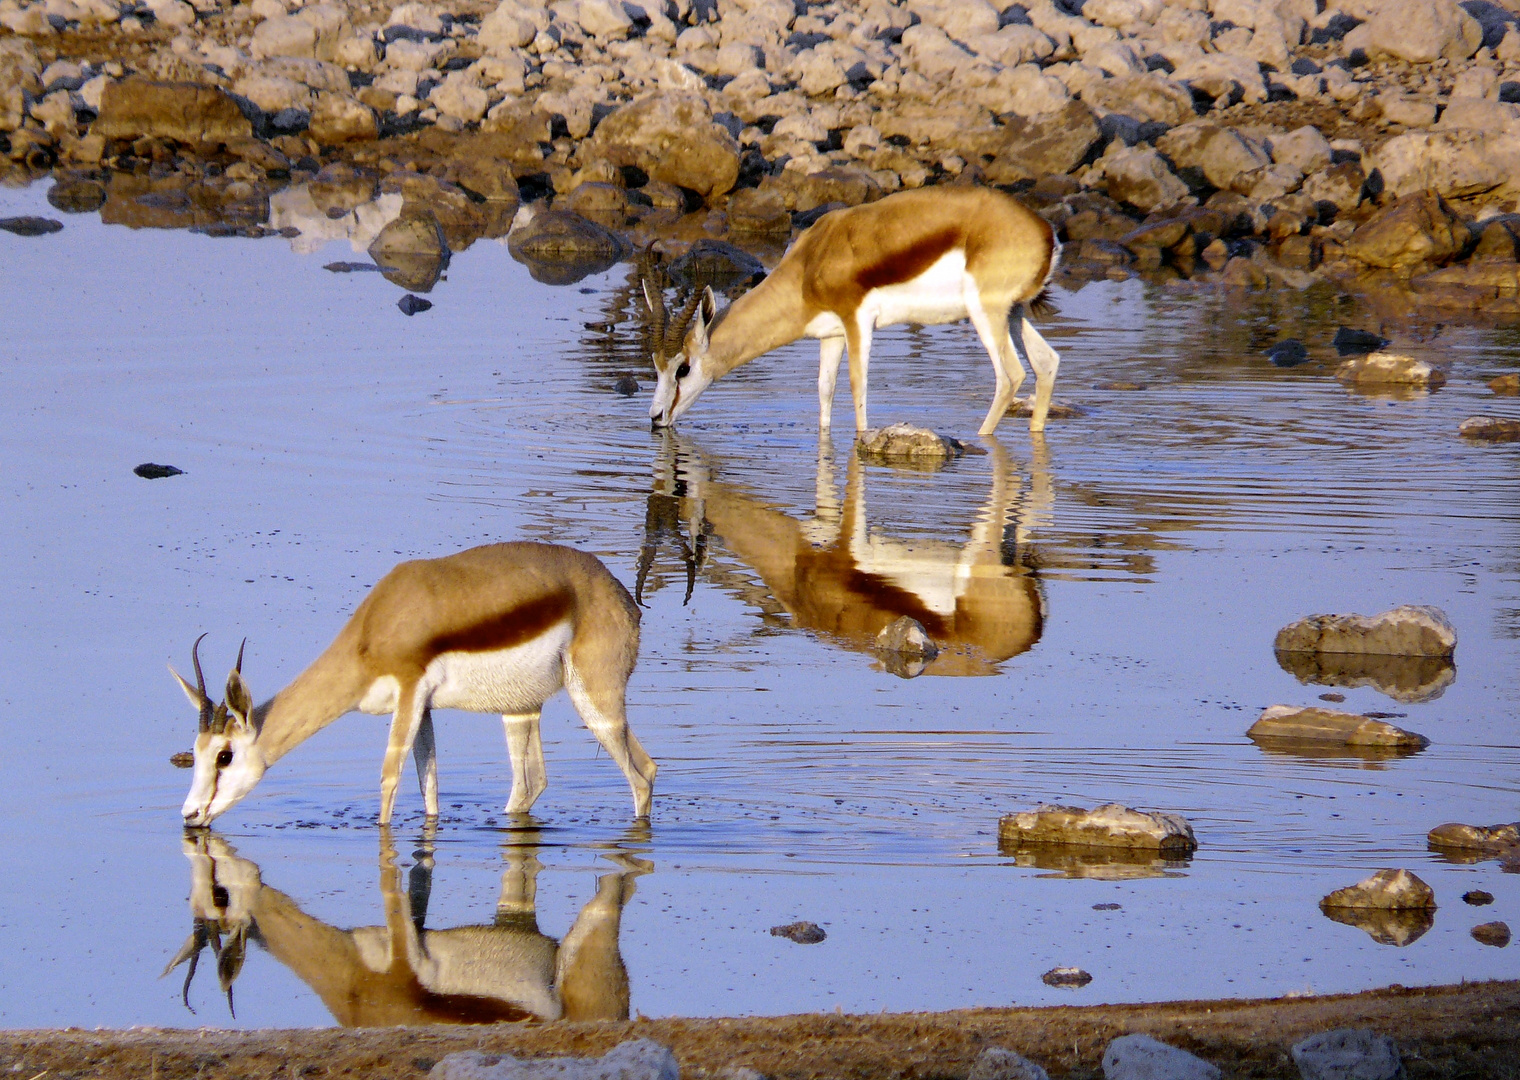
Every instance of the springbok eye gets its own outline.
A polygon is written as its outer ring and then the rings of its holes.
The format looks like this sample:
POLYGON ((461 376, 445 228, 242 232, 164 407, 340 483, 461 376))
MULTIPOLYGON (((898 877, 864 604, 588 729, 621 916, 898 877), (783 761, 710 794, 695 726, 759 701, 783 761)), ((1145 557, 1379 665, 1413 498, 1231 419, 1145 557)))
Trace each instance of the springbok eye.
POLYGON ((677 369, 676 373, 676 377, 678 380, 683 379, 690 373, 690 364, 686 362, 682 362, 677 369))
POLYGON ((224 768, 228 766, 232 763, 234 755, 230 749, 222 749, 217 755, 215 761, 217 769, 224 768))

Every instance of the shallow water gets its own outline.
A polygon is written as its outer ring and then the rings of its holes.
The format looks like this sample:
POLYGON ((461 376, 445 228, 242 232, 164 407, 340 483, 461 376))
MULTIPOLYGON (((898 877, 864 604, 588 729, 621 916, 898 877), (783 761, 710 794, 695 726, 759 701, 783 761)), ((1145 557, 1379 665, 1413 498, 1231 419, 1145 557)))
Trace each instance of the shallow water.
MULTIPOLYGON (((1328 338, 1362 313, 1323 294, 1244 296, 1105 281, 1066 295, 1047 335, 1064 357, 1056 398, 1084 408, 1034 445, 1020 420, 937 474, 850 463, 847 397, 832 447, 816 438, 816 351, 797 344, 712 387, 671 439, 653 433, 626 266, 564 288, 539 284, 494 241, 457 255, 428 312, 406 319, 381 275, 323 271, 351 249, 115 228, 76 214, 52 237, 0 237, 8 310, 1 348, 5 647, 0 654, 0 833, 11 856, 0 880, 0 1025, 317 1025, 383 1016, 323 1004, 424 917, 427 930, 486 925, 544 1011, 560 1007, 574 970, 616 1008, 621 977, 634 1013, 695 1015, 916 1009, 1326 992, 1517 975, 1515 953, 1471 940, 1473 923, 1520 919, 1520 877, 1428 853, 1424 833, 1440 822, 1520 818, 1520 448, 1464 443, 1455 426, 1471 414, 1517 412, 1482 383, 1520 367, 1520 337, 1511 331, 1409 325, 1393 335, 1454 362, 1449 386, 1405 401, 1355 395, 1331 379, 1328 338), (596 552, 631 589, 649 547, 641 661, 629 694, 630 722, 661 766, 651 827, 631 828, 627 786, 560 696, 544 712, 549 788, 528 824, 501 814, 509 777, 499 726, 490 716, 439 714, 442 822, 428 837, 413 783, 404 781, 391 858, 374 820, 386 720, 354 714, 288 756, 188 859, 177 816, 187 777, 166 762, 191 741, 193 716, 163 665, 185 669, 197 634, 214 684, 246 634, 245 674, 260 698, 296 675, 394 562, 516 537, 554 540, 596 552), (1242 735, 1264 705, 1318 701, 1272 654, 1276 629, 1314 611, 1380 611, 1398 603, 1436 603, 1459 629, 1456 677, 1437 697, 1410 702, 1347 686, 1345 709, 1387 711, 1433 744, 1408 758, 1312 756, 1262 750, 1242 735), (1081 866, 998 852, 997 817, 1044 802, 1112 801, 1185 814, 1202 845, 1190 862, 1081 866), (1321 915, 1318 898, 1388 865, 1413 869, 1437 891, 1435 925, 1401 948, 1321 915), (227 1009, 207 958, 181 1005, 182 972, 160 980, 213 873, 230 901, 267 905, 227 1009), (962 643, 910 681, 886 671, 865 642, 906 594, 863 579, 851 551, 919 590, 962 643), (1260 353, 1281 335, 1304 338, 1318 362, 1284 371, 1260 353), (801 918, 824 926, 826 942, 800 946, 766 931, 801 918), (1083 990, 1045 987, 1040 973, 1073 964, 1094 975, 1083 990), (706 520, 705 559, 686 603, 687 554, 706 520), (185 475, 147 482, 131 472, 140 461, 175 464, 185 475), (1480 910, 1459 900, 1472 887, 1498 898, 1480 910), (626 373, 645 385, 632 399, 611 388, 626 373)), ((872 420, 908 420, 969 439, 987 407, 991 373, 969 326, 881 333, 872 364, 872 420)), ((0 215, 51 212, 37 187, 0 193, 0 215)))

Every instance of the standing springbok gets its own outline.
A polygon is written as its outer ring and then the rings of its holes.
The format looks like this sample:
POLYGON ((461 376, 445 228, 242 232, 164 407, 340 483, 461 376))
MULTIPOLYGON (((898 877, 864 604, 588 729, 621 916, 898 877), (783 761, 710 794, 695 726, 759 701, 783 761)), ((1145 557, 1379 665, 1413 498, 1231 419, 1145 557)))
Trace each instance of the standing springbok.
POLYGON ((513 774, 508 813, 526 812, 547 787, 539 725, 541 705, 564 686, 580 716, 630 782, 636 817, 649 816, 656 766, 625 722, 625 690, 639 650, 639 612, 626 590, 595 557, 566 547, 521 541, 479 547, 441 558, 400 563, 377 583, 327 649, 285 689, 257 708, 241 675, 242 652, 228 678, 224 703, 211 705, 195 650, 196 687, 170 670, 199 714, 191 788, 182 808, 186 825, 205 826, 248 794, 273 762, 350 710, 393 715, 381 779, 380 824, 389 823, 406 754, 413 748, 427 816, 439 814, 432 707, 502 713, 513 774))
MULTIPOLYGON (((654 349, 657 381, 649 417, 657 427, 670 427, 712 382, 756 357, 805 336, 820 339, 819 428, 828 431, 839 364, 847 348, 857 434, 867 429, 867 378, 873 329, 898 323, 939 324, 970 318, 992 361, 996 378, 995 397, 978 433, 989 435, 1012 405, 1026 376, 1022 358, 1037 375, 1029 430, 1044 429, 1060 358, 1028 321, 1027 311, 1039 308, 1060 248, 1049 223, 1013 199, 989 188, 940 187, 901 192, 874 203, 828 213, 802 234, 767 279, 719 312, 710 288, 697 296, 662 339, 672 347, 654 349), (1018 333, 1009 333, 1009 313, 1016 308, 1018 333)), ((669 322, 662 299, 646 286, 646 301, 661 328, 669 322)))

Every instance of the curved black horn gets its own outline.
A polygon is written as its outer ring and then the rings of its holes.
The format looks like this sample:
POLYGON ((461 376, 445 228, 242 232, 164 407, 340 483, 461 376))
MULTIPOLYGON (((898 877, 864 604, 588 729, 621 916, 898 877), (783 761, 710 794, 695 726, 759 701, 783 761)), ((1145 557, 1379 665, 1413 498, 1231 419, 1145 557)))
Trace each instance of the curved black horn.
POLYGON ((235 665, 234 670, 240 674, 246 643, 245 637, 240 645, 239 651, 235 665))
POLYGON ((198 647, 208 633, 204 633, 196 639, 192 649, 192 657, 194 669, 197 679, 197 688, 201 698, 200 706, 199 731, 206 732, 210 730, 212 715, 212 710, 206 690, 203 672, 198 657, 198 647))
POLYGON ((703 293, 693 291, 692 295, 683 306, 678 316, 668 324, 664 345, 668 351, 679 351, 683 348, 687 331, 697 310, 703 299, 703 293))

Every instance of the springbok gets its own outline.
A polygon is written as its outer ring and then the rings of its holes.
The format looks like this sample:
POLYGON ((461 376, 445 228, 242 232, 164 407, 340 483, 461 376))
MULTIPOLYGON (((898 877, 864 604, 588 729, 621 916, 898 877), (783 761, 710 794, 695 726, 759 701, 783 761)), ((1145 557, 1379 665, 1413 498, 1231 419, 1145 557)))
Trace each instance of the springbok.
POLYGON ((227 680, 225 701, 214 707, 207 695, 196 647, 192 652, 197 685, 171 671, 199 715, 191 788, 181 811, 187 826, 204 826, 249 794, 271 764, 349 710, 393 715, 382 769, 379 823, 389 823, 405 758, 413 748, 427 816, 438 815, 436 757, 431 708, 502 713, 513 776, 507 813, 527 812, 547 786, 539 724, 541 705, 565 686, 579 715, 628 780, 637 818, 649 816, 656 766, 626 724, 625 691, 639 651, 639 611, 626 590, 595 557, 566 547, 522 541, 478 547, 442 558, 401 562, 377 583, 327 649, 294 682, 257 708, 241 675, 242 651, 227 680))
POLYGON ((635 891, 634 880, 654 867, 623 852, 606 855, 619 869, 598 876, 595 895, 584 905, 562 942, 541 932, 536 919, 536 877, 542 865, 519 831, 504 849, 505 867, 493 923, 428 930, 425 924, 433 877, 432 841, 426 837, 404 888, 389 829, 382 829, 380 845, 380 890, 386 925, 343 930, 310 916, 288 895, 263 883, 259 867, 211 832, 186 836, 183 849, 191 864, 192 934, 163 973, 189 962, 182 993, 186 1006, 202 950, 210 949, 228 1005, 250 941, 256 941, 316 992, 342 1026, 499 1023, 538 1020, 626 1020, 629 1015, 629 982, 619 945, 622 910, 635 891))
POLYGON ((921 623, 942 650, 928 665, 892 667, 897 674, 996 675, 1001 662, 1030 649, 1040 639, 1046 610, 1037 573, 1018 563, 1027 521, 1045 507, 1049 477, 1037 456, 1028 488, 996 438, 990 439, 992 474, 988 496, 965 544, 901 540, 868 526, 864 467, 856 454, 850 453, 842 504, 835 487, 833 454, 827 439, 820 443, 814 517, 800 521, 738 485, 724 480, 691 442, 670 431, 657 460, 635 590, 640 601, 662 539, 673 535, 686 567, 688 597, 713 533, 725 549, 760 575, 762 590, 734 575, 728 583, 767 614, 786 614, 794 627, 810 630, 852 651, 873 654, 880 631, 905 614, 921 623))
POLYGON ((900 192, 874 203, 827 213, 802 235, 767 278, 719 313, 711 288, 695 295, 673 324, 657 292, 646 285, 646 300, 659 330, 654 358, 658 378, 649 415, 655 426, 670 427, 712 382, 756 357, 805 336, 820 339, 819 425, 828 431, 839 364, 847 348, 857 434, 867 429, 867 378, 873 329, 899 323, 940 324, 970 318, 993 364, 996 394, 978 433, 990 435, 1010 407, 1030 365, 1037 376, 1029 430, 1040 433, 1045 425, 1060 357, 1030 324, 1027 313, 1045 307, 1045 289, 1060 249, 1050 224, 1015 200, 989 188, 939 187, 900 192), (1009 312, 1016 312, 1017 333, 1009 334, 1009 312))

